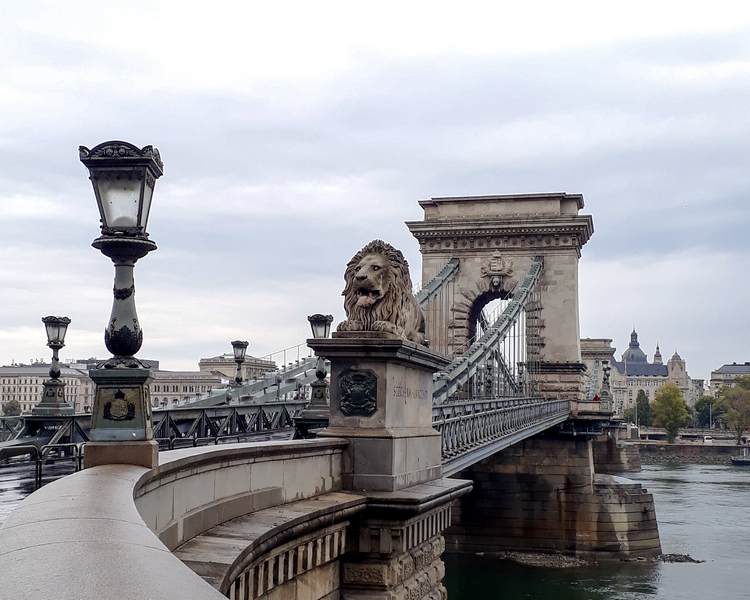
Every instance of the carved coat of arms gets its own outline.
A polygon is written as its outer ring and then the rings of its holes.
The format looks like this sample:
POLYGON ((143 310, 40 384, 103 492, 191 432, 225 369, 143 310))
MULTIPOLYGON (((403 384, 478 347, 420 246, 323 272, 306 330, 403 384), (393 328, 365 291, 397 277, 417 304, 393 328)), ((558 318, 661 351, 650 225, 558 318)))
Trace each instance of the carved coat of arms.
POLYGON ((114 400, 104 403, 103 415, 104 419, 115 421, 121 421, 132 420, 135 415, 135 403, 126 401, 125 393, 121 390, 118 389, 114 396, 114 400))
POLYGON ((339 374, 338 381, 341 413, 347 416, 357 416, 368 417, 375 413, 377 406, 377 377, 374 372, 368 369, 360 370, 349 369, 339 374))
POLYGON ((480 270, 482 278, 488 278, 491 289, 499 289, 502 285, 503 279, 511 276, 513 272, 513 264, 511 260, 503 257, 500 252, 495 251, 489 259, 481 266, 480 270))

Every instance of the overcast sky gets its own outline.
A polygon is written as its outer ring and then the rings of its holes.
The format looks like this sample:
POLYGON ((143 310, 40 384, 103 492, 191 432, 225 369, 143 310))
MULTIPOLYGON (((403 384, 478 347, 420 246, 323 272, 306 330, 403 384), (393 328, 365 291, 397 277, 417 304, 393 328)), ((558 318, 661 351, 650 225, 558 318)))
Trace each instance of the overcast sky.
POLYGON ((250 339, 249 353, 259 355, 304 341, 308 333, 306 314, 323 311, 342 317, 341 297, 343 265, 362 244, 378 236, 404 250, 417 282, 421 264, 418 248, 402 221, 422 218, 417 201, 430 196, 559 191, 583 193, 596 230, 579 263, 581 336, 613 337, 620 355, 634 324, 649 356, 658 340, 665 358, 678 348, 692 377, 705 377, 723 362, 750 360, 747 275, 750 175, 750 8, 747 3, 625 2, 562 3, 378 2, 39 2, 1 3, 0 9, 0 364, 48 356, 40 316, 60 313, 72 318, 63 358, 106 356, 102 333, 111 308, 112 264, 89 244, 98 235, 98 212, 77 148, 114 138, 158 146, 165 164, 151 212, 150 234, 160 247, 136 266, 137 305, 145 337, 140 357, 160 359, 163 368, 196 369, 198 358, 228 351, 231 338, 250 339))

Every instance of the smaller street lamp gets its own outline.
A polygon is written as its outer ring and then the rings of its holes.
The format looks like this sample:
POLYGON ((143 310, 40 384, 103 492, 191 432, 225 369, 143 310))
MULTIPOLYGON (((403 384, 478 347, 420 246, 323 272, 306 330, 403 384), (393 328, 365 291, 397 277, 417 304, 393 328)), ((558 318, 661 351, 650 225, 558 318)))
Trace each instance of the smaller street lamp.
POLYGON ((61 372, 58 353, 63 348, 67 328, 71 321, 68 317, 47 316, 42 318, 46 330, 47 340, 47 346, 53 350, 53 356, 49 373, 50 379, 46 380, 43 385, 44 390, 41 402, 32 408, 32 415, 47 416, 61 416, 74 414, 74 408, 65 401, 65 384, 60 378, 61 372))
POLYGON ((608 361, 604 360, 602 362, 603 376, 601 389, 599 394, 600 400, 600 410, 603 412, 612 412, 613 408, 610 381, 610 376, 611 368, 608 361))
POLYGON ((248 341, 235 340, 231 342, 233 349, 234 359, 237 365, 236 369, 235 380, 236 385, 240 386, 243 380, 241 369, 244 362, 245 361, 246 351, 249 344, 248 341))
POLYGON ((307 317, 310 324, 313 336, 316 339, 324 339, 329 337, 332 323, 333 321, 333 316, 330 315, 315 314, 307 317))
MULTIPOLYGON (((311 383, 311 401, 302 412, 299 417, 295 417, 295 438, 310 438, 315 436, 311 430, 328 426, 330 411, 328 397, 328 386, 326 382, 327 373, 325 359, 319 355, 316 362, 316 368, 315 372, 317 380, 311 383)), ((308 317, 314 339, 323 339, 329 337, 333 315, 314 314, 308 317)))

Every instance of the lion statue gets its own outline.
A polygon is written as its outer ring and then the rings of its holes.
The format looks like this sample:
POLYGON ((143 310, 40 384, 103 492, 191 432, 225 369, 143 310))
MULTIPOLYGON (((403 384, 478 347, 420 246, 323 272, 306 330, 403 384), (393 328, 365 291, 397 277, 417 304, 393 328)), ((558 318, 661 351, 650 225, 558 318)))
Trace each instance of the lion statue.
POLYGON ((420 344, 426 344, 424 315, 413 294, 408 264, 401 252, 382 240, 374 240, 361 249, 348 263, 344 274, 345 288, 342 292, 347 319, 338 325, 337 331, 378 331, 390 333, 400 338, 420 344))

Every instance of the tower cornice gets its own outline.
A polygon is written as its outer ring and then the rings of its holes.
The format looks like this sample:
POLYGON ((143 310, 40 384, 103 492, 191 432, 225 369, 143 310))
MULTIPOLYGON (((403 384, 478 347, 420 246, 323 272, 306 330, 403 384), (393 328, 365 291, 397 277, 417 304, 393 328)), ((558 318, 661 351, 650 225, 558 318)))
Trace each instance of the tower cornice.
POLYGON ((593 233, 593 220, 591 215, 534 216, 506 218, 462 219, 431 219, 423 221, 410 221, 405 223, 420 245, 422 253, 439 253, 449 250, 453 252, 470 251, 476 249, 497 248, 526 250, 530 248, 573 248, 579 250, 588 241, 593 233))

